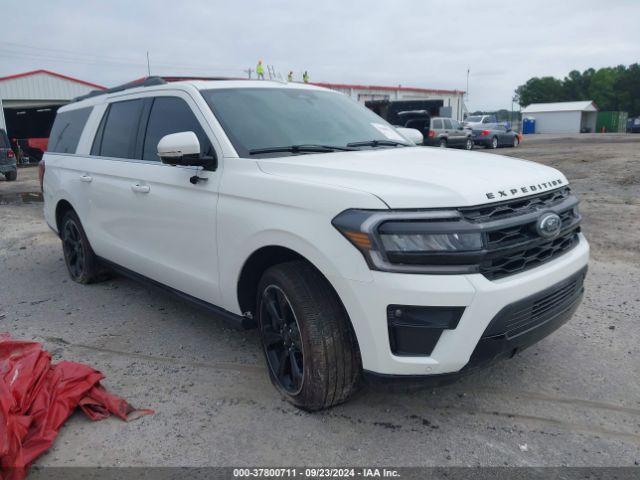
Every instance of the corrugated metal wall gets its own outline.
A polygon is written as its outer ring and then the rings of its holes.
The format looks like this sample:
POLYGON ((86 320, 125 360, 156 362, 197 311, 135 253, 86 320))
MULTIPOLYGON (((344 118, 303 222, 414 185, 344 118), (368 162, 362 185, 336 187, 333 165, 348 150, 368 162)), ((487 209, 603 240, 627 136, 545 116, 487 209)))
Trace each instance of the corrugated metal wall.
POLYGON ((535 118, 536 122, 535 133, 579 133, 581 125, 581 112, 577 111, 564 111, 560 112, 530 112, 525 115, 535 118))
POLYGON ((43 73, 37 73, 32 75, 0 81, 0 96, 3 100, 6 109, 11 101, 39 101, 43 100, 62 101, 68 101, 76 97, 88 93, 95 88, 62 78, 43 73))

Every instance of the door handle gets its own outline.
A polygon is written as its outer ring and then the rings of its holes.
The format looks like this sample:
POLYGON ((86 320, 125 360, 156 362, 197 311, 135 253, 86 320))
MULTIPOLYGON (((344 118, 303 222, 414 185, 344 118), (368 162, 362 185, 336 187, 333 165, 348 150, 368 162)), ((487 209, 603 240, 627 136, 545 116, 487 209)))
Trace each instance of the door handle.
POLYGON ((86 174, 83 175, 79 177, 82 182, 89 183, 92 181, 92 177, 86 174))
POLYGON ((132 192, 133 191, 139 193, 149 193, 150 189, 151 188, 147 185, 142 185, 138 183, 131 185, 132 192))

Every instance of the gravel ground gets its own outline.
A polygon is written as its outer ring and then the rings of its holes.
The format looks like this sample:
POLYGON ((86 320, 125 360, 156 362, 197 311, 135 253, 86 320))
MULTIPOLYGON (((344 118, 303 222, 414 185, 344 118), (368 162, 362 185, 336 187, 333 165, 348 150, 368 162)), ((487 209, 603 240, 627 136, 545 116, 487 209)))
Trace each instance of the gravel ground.
POLYGON ((0 182, 0 331, 43 342, 56 358, 86 362, 106 373, 105 385, 137 406, 153 408, 157 413, 126 424, 115 419, 92 423, 77 413, 67 422, 53 448, 36 462, 41 466, 194 466, 369 465, 414 466, 480 465, 629 466, 640 464, 640 331, 638 327, 640 299, 640 136, 587 135, 571 138, 543 136, 527 137, 520 148, 498 151, 561 168, 582 200, 584 228, 593 248, 585 300, 571 321, 551 336, 512 359, 453 385, 410 393, 363 389, 347 404, 316 414, 303 413, 283 401, 269 383, 255 332, 230 330, 219 320, 179 300, 120 277, 91 287, 78 285, 67 279, 59 241, 44 223, 38 197, 16 193, 37 191, 36 169, 20 169, 18 183, 0 182))

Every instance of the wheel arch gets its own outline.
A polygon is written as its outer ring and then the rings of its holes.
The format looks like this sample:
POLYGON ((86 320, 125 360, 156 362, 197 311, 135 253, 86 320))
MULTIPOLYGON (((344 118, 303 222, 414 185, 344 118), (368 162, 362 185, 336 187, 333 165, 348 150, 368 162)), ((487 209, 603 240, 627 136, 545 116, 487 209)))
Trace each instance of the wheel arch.
POLYGON ((70 202, 64 199, 62 199, 57 202, 55 210, 55 217, 56 227, 59 233, 60 232, 61 224, 63 218, 65 214, 69 211, 76 211, 73 207, 70 202))
POLYGON ((283 263, 291 261, 303 261, 313 268, 327 283, 338 300, 345 314, 358 351, 360 350, 356 333, 353 323, 343 302, 338 293, 327 277, 314 263, 304 256, 293 249, 279 245, 267 245, 259 248, 252 253, 244 263, 239 275, 236 290, 237 298, 240 309, 243 314, 249 312, 255 316, 256 303, 258 284, 264 272, 271 267, 283 263))

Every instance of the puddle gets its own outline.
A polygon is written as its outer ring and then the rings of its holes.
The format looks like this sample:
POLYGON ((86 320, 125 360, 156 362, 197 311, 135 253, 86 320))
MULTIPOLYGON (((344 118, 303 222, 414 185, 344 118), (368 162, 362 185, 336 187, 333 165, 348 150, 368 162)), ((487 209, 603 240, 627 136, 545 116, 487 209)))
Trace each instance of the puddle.
POLYGON ((19 193, 12 193, 0 194, 0 205, 28 204, 31 203, 39 203, 43 202, 43 196, 41 192, 23 192, 19 193))

